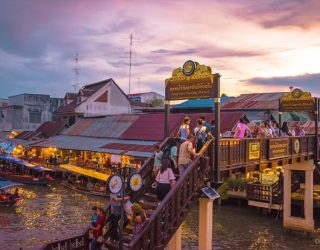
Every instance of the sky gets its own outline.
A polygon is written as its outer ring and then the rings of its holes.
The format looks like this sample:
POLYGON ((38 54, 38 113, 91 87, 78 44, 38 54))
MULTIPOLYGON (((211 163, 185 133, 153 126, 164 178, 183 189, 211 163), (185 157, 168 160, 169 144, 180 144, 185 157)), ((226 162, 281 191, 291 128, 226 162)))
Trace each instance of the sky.
POLYGON ((320 53, 320 0, 198 0, 194 1, 182 0, 141 1, 137 0, 126 1, 118 0, 54 0, 0 0, 0 97, 4 98, 21 93, 32 93, 49 94, 54 97, 63 97, 65 93, 74 91, 75 73, 75 53, 79 53, 79 82, 81 86, 106 79, 113 78, 124 91, 128 93, 129 69, 130 34, 133 34, 131 92, 155 91, 164 94, 164 80, 170 77, 173 69, 182 66, 185 61, 192 60, 211 67, 213 71, 221 74, 221 91, 234 96, 244 93, 289 91, 289 86, 298 87, 320 96, 320 69, 319 65, 320 53))

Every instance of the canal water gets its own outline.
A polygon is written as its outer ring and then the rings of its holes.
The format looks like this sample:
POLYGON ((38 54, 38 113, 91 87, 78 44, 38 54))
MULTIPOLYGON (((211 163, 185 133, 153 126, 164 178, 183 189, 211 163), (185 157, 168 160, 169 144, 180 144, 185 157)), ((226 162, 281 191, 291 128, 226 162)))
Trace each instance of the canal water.
MULTIPOLYGON (((48 187, 32 186, 25 186, 23 194, 23 199, 15 208, 6 208, 0 207, 0 250, 38 249, 46 243, 55 240, 61 239, 82 233, 89 224, 92 206, 100 206, 105 207, 107 201, 103 198, 89 196, 72 191, 57 184, 48 187)), ((275 221, 275 216, 263 216, 258 214, 255 209, 244 207, 223 205, 219 207, 215 205, 213 219, 214 219, 213 230, 213 249, 250 249, 254 250, 285 249, 318 249, 313 242, 298 235, 296 236, 284 234, 280 221, 275 221)), ((183 249, 194 250, 198 249, 198 208, 194 207, 183 224, 183 249)))

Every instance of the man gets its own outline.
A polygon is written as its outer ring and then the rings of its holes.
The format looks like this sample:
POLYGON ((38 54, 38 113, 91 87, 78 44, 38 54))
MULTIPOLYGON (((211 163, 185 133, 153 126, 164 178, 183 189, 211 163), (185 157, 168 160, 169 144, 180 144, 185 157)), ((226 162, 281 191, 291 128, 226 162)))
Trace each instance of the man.
POLYGON ((199 155, 196 153, 194 148, 193 145, 195 141, 195 136, 191 134, 190 134, 187 136, 187 140, 180 145, 178 161, 179 171, 179 175, 181 176, 187 168, 190 162, 192 162, 192 156, 194 156, 195 157, 199 155))
POLYGON ((202 121, 202 125, 206 127, 208 132, 211 132, 211 126, 207 121, 206 123, 206 119, 205 116, 200 116, 200 118, 202 121))
MULTIPOLYGON (((110 194, 111 215, 111 226, 110 224, 111 230, 111 234, 110 236, 111 240, 116 241, 120 240, 119 239, 118 228, 118 223, 121 218, 121 206, 122 196, 121 192, 117 194, 110 194)), ((124 221, 123 228, 125 228, 129 222, 127 217, 125 213, 124 216, 124 221)), ((123 199, 123 201, 124 203, 128 201, 130 198, 129 196, 125 196, 123 199)))

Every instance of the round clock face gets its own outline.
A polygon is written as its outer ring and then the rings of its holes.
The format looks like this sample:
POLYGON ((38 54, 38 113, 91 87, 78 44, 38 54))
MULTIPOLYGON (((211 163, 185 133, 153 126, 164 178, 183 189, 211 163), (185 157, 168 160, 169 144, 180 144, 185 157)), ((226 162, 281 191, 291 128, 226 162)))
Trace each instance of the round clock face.
POLYGON ((183 68, 183 74, 187 76, 191 76, 194 73, 195 69, 195 63, 193 61, 189 60, 188 61, 184 63, 183 68))
POLYGON ((130 188, 134 191, 139 191, 142 186, 143 182, 142 181, 142 177, 138 174, 133 174, 130 178, 129 185, 130 183, 130 188))
POLYGON ((295 88, 294 90, 293 88, 292 95, 294 98, 300 98, 302 94, 302 90, 297 88, 295 88))
POLYGON ((109 187, 110 192, 114 194, 115 194, 119 193, 122 189, 123 185, 123 180, 121 176, 119 175, 114 175, 110 177, 108 185, 109 187))

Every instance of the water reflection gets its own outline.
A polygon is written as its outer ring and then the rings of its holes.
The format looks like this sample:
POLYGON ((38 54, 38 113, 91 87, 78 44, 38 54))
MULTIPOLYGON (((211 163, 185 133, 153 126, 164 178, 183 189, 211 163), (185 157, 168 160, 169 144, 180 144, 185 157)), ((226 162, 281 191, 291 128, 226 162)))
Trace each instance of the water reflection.
POLYGON ((91 210, 91 206, 100 206, 105 207, 107 201, 102 198, 89 196, 74 192, 64 188, 57 184, 50 187, 36 186, 27 186, 19 190, 22 198, 16 206, 12 208, 8 207, 0 207, 0 249, 38 249, 46 243, 52 241, 79 234, 87 227, 90 220, 91 210))

